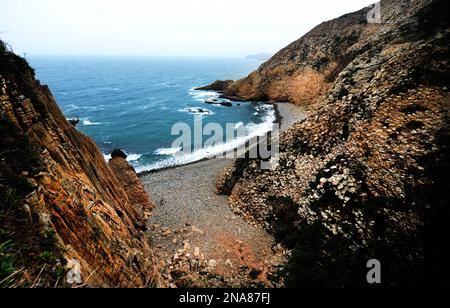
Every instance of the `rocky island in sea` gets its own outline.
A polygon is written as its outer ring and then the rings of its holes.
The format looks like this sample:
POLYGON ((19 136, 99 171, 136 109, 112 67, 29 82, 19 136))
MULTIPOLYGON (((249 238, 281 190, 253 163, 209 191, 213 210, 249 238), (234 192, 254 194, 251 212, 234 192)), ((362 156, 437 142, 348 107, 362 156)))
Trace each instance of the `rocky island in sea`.
POLYGON ((122 149, 133 135, 133 123, 123 131, 123 145, 115 144, 99 133, 107 123, 62 112, 49 88, 38 81, 30 64, 1 42, 0 49, 0 287, 253 287, 366 287, 379 283, 385 287, 448 287, 450 274, 448 246, 450 213, 446 193, 450 189, 449 36, 448 1, 434 0, 406 1, 383 0, 380 4, 382 10, 381 19, 371 23, 368 18, 373 6, 323 23, 276 54, 247 77, 234 81, 232 76, 187 92, 194 98, 201 91, 201 104, 181 106, 175 110, 177 116, 241 116, 245 107, 245 118, 237 126, 261 127, 281 117, 282 129, 278 164, 271 170, 263 170, 258 159, 226 160, 197 155, 180 159, 175 154, 181 150, 168 144, 147 154, 150 160, 143 165, 138 164, 144 154, 131 154, 122 149), (370 269, 382 265, 381 279, 370 269), (94 140, 82 133, 88 128, 92 129, 94 140), (163 161, 150 161, 159 155, 168 156, 163 161))

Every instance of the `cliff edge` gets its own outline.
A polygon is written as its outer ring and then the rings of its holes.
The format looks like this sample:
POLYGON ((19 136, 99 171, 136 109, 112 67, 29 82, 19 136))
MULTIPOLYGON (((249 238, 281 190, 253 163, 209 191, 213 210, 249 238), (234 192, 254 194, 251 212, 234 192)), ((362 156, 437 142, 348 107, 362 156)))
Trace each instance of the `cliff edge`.
POLYGON ((124 183, 136 182, 137 176, 121 162, 120 170, 127 169, 126 173, 116 175, 106 163, 96 144, 69 124, 58 107, 48 87, 41 85, 35 78, 34 73, 25 60, 15 55, 0 40, 0 256, 2 264, 0 278, 2 286, 28 286, 47 287, 76 285, 111 287, 140 287, 161 286, 161 281, 155 259, 144 229, 143 214, 147 215, 152 204, 144 192, 131 191, 124 183))

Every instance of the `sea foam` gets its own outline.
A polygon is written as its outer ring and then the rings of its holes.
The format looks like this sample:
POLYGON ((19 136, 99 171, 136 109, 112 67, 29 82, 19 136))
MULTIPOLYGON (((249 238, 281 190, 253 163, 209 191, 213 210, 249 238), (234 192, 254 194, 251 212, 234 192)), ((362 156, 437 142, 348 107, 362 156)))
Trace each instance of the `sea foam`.
POLYGON ((84 127, 85 126, 91 126, 100 125, 103 123, 97 122, 92 122, 88 119, 86 119, 82 121, 84 127))
POLYGON ((180 147, 176 147, 178 148, 161 148, 156 150, 155 153, 157 155, 173 155, 177 153, 182 151, 182 148, 180 147))
MULTIPOLYGON (((135 162, 139 160, 143 155, 141 154, 126 154, 127 156, 127 161, 130 162, 135 162)), ((103 153, 104 158, 107 162, 112 158, 111 155, 112 154, 105 154, 103 153)))
MULTIPOLYGON (((155 163, 144 165, 136 165, 135 168, 138 173, 185 165, 206 159, 223 156, 223 154, 234 150, 245 144, 253 138, 263 136, 273 130, 273 124, 276 119, 274 107, 270 105, 264 105, 265 116, 263 123, 250 123, 245 125, 246 131, 246 136, 236 138, 230 142, 222 143, 209 147, 200 149, 191 153, 186 154, 182 153, 180 148, 166 148, 158 149, 154 154, 165 155, 172 155, 170 157, 155 163)), ((238 127, 244 125, 244 123, 237 123, 235 127, 238 127)))

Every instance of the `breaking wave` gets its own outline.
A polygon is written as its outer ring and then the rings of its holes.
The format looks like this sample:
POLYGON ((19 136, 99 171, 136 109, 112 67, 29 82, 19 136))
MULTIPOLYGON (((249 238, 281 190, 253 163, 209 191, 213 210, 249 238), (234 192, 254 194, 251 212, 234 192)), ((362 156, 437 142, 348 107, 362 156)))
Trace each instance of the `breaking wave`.
POLYGON ((234 150, 245 144, 254 137, 263 136, 273 130, 273 124, 276 119, 274 107, 269 105, 264 105, 263 107, 266 113, 263 122, 258 124, 254 123, 250 123, 246 125, 243 123, 238 123, 234 126, 237 128, 244 125, 246 129, 246 136, 237 138, 232 141, 215 145, 197 150, 191 153, 183 153, 181 148, 162 148, 157 150, 154 154, 172 156, 161 161, 145 165, 139 165, 135 166, 136 170, 138 173, 168 168, 185 165, 206 159, 213 158, 234 150))

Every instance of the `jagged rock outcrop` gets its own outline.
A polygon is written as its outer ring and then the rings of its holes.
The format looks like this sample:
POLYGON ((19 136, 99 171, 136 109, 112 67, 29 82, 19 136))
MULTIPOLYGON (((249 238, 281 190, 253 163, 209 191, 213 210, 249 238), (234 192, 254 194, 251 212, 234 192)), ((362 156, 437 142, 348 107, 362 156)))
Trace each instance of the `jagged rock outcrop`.
MULTIPOLYGON (((354 17, 364 13, 355 13, 322 25, 340 25, 342 33, 350 29, 362 33, 371 33, 364 43, 346 44, 340 55, 335 55, 332 62, 341 64, 331 66, 338 68, 315 112, 307 119, 295 125, 281 136, 279 165, 272 171, 261 170, 257 160, 239 160, 224 172, 217 184, 218 192, 231 195, 230 202, 235 211, 245 216, 248 220, 273 232, 278 240, 294 250, 287 274, 288 283, 293 286, 366 286, 367 260, 378 259, 382 265, 382 281, 385 286, 450 286, 449 248, 450 242, 450 209, 446 193, 450 188, 450 79, 448 74, 450 67, 450 24, 446 14, 450 7, 449 1, 381 1, 382 8, 391 23, 377 26, 353 23, 354 17), (347 57, 349 48, 353 50, 352 58, 347 57)), ((329 48, 322 51, 324 36, 312 37, 311 33, 277 55, 250 77, 237 83, 237 92, 241 97, 283 99, 270 92, 271 86, 278 79, 269 73, 271 68, 286 67, 285 59, 303 55, 310 62, 320 54, 325 54, 329 60, 329 48)))
POLYGON ((1 278, 3 284, 25 286, 57 286, 66 285, 68 280, 90 286, 119 287, 140 287, 162 285, 155 259, 146 235, 134 226, 144 215, 135 209, 136 202, 141 208, 150 202, 139 190, 139 196, 132 191, 126 191, 122 182, 137 184, 135 176, 122 161, 119 170, 126 170, 124 174, 120 173, 121 181, 109 168, 94 141, 79 132, 65 119, 48 88, 35 79, 34 73, 25 60, 13 54, 1 42, 0 47, 0 194, 0 257, 8 267, 2 267, 1 278), (123 180, 122 176, 133 180, 123 180))

